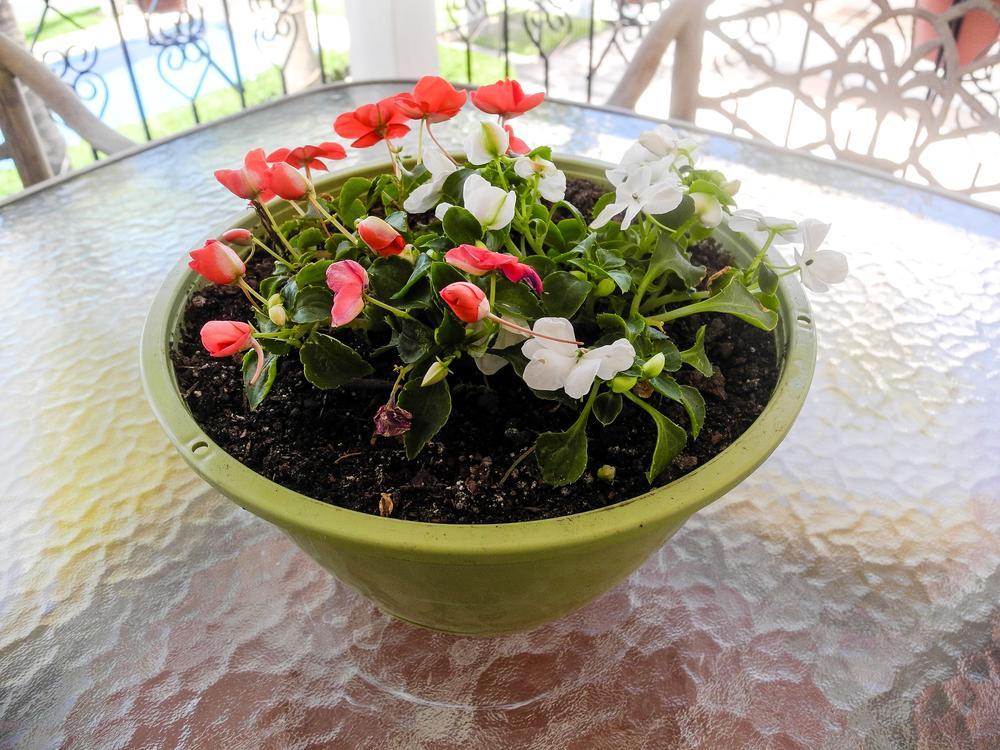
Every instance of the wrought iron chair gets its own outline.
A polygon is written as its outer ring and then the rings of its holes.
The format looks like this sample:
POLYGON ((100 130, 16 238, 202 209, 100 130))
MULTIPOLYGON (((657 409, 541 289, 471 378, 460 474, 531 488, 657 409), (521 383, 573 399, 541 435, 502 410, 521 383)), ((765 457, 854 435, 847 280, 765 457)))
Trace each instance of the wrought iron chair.
POLYGON ((937 186, 981 200, 1000 204, 1000 42, 1000 4, 993 0, 921 0, 915 8, 910 0, 748 0, 738 4, 729 0, 675 0, 650 29, 608 103, 632 108, 653 79, 667 48, 675 44, 669 116, 828 157, 858 161, 912 181, 937 186))
POLYGON ((75 131, 95 149, 111 155, 134 145, 132 141, 104 124, 87 109, 72 90, 18 43, 4 34, 0 34, 0 129, 5 137, 0 147, 0 158, 12 158, 25 187, 53 176, 53 170, 27 105, 21 85, 25 86, 41 99, 47 108, 61 117, 65 124, 75 131))

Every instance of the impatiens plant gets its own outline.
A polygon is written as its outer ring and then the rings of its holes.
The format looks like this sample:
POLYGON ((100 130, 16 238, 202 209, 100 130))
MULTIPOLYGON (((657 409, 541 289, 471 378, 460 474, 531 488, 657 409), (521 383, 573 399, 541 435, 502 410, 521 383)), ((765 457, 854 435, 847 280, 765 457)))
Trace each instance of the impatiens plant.
POLYGON ((542 103, 543 94, 526 94, 515 80, 482 87, 468 97, 476 108, 495 119, 479 118, 465 126, 464 155, 445 152, 430 129, 460 114, 468 96, 442 79, 428 76, 409 91, 336 117, 334 130, 358 149, 385 143, 391 167, 374 178, 352 177, 333 195, 317 192, 310 174, 345 156, 344 148, 333 142, 248 153, 241 168, 215 172, 221 184, 251 204, 260 218, 260 230, 233 229, 191 252, 191 267, 212 283, 239 287, 249 303, 248 321, 214 321, 205 325, 201 339, 212 356, 242 355, 247 401, 255 410, 269 394, 286 357, 297 356, 306 379, 319 389, 337 389, 374 376, 386 383, 387 398, 371 415, 376 436, 402 440, 408 457, 414 459, 449 419, 452 389, 458 380, 492 378, 508 366, 539 399, 560 404, 572 415, 560 429, 538 435, 533 450, 544 480, 557 486, 578 480, 588 464, 588 430, 617 420, 627 402, 648 415, 657 438, 646 477, 652 483, 689 440, 697 440, 706 414, 701 392, 673 377, 684 366, 711 376, 702 327, 692 342, 677 341, 671 323, 698 313, 726 313, 767 331, 779 320, 779 277, 798 272, 807 288, 820 292, 847 277, 844 256, 821 247, 829 226, 813 220, 797 222, 734 207, 739 183, 695 164, 695 144, 663 125, 643 134, 607 176, 610 189, 586 216, 566 198, 567 180, 545 145, 532 148, 515 136, 508 122, 542 103), (721 223, 743 236, 756 252, 745 268, 726 267, 712 275, 692 260, 691 247, 711 236, 721 223), (253 286, 245 278, 248 261, 259 252, 270 256, 271 274, 253 286), (766 254, 774 244, 794 245, 794 265, 774 265, 766 254), (398 140, 416 127, 416 153, 405 158, 398 140), (664 402, 681 405, 687 421, 682 427, 664 413, 664 402), (277 195, 292 206, 280 222, 267 201, 277 195))

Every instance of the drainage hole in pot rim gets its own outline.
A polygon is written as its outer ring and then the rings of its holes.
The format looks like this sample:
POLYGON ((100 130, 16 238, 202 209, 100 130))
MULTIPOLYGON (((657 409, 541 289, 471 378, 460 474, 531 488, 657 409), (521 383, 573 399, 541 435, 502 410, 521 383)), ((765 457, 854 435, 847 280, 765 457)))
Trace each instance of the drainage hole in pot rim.
POLYGON ((208 443, 203 440, 198 440, 191 445, 190 449, 195 457, 201 458, 206 456, 209 448, 208 443))
POLYGON ((801 325, 802 327, 807 328, 811 326, 811 320, 809 316, 803 314, 797 316, 797 320, 801 325))

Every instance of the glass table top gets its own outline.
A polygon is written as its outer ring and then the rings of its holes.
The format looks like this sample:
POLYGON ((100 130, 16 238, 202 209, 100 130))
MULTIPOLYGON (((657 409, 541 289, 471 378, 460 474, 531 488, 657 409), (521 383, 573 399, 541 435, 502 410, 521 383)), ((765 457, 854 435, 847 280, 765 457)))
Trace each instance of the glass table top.
MULTIPOLYGON (((147 407, 138 376, 138 337, 146 309, 167 269, 240 206, 212 177, 212 169, 237 165, 245 150, 328 140, 335 114, 400 90, 402 85, 358 84, 318 90, 190 132, 0 204, 0 266, 8 324, 0 354, 0 686, 0 748, 242 747, 449 748, 1000 748, 1000 216, 986 209, 848 167, 695 130, 705 163, 743 181, 740 205, 834 222, 829 245, 849 255, 852 276, 831 294, 812 296, 820 346, 815 382, 797 423, 776 453, 749 479, 695 517, 634 575, 588 608, 534 631, 485 640, 434 634, 391 620, 312 562, 275 528, 248 514, 198 480, 171 447, 147 407)), ((562 152, 615 160, 650 121, 630 114, 551 101, 517 121, 519 136, 562 152)), ((439 132, 457 147, 470 112, 439 132)), ((383 158, 376 148, 344 163, 383 158)))

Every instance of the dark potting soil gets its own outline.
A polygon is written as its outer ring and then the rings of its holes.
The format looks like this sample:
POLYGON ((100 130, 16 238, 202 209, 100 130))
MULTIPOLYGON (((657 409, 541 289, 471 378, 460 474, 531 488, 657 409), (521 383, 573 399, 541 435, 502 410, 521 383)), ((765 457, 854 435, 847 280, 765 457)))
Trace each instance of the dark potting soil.
MULTIPOLYGON (((512 465, 529 450, 540 432, 568 428, 576 414, 554 402, 538 400, 508 366, 487 381, 465 358, 450 378, 453 407, 450 421, 415 460, 407 461, 400 438, 373 438, 372 415, 388 395, 389 383, 370 381, 332 391, 319 391, 306 381, 296 356, 283 357, 270 397, 253 413, 244 399, 238 358, 213 360, 201 347, 198 331, 207 320, 248 318, 246 299, 233 287, 208 287, 192 295, 173 360, 182 393, 197 423, 230 455, 269 479, 313 498, 358 511, 420 521, 447 523, 503 523, 557 517, 603 507, 649 491, 645 474, 655 442, 655 429, 649 417, 626 399, 622 413, 612 425, 604 427, 594 418, 589 421, 589 466, 582 478, 571 486, 555 488, 541 482, 539 469, 531 454, 504 477, 512 465), (597 479, 597 469, 605 464, 616 468, 613 482, 597 479)), ((674 374, 679 382, 699 388, 706 401, 706 419, 701 432, 654 482, 657 487, 683 476, 721 452, 749 427, 768 402, 778 377, 775 337, 731 316, 711 314, 679 319, 668 329, 680 349, 689 348, 700 325, 707 324, 705 350, 716 371, 709 379, 687 367, 674 374)), ((570 180, 566 197, 587 216, 602 189, 582 180, 570 180)), ((693 249, 693 258, 713 272, 726 265, 729 258, 713 241, 705 241, 693 249)), ((689 423, 679 405, 654 397, 662 411, 684 427, 689 423)), ((252 283, 269 274, 269 263, 263 260, 247 270, 252 283)), ((368 346, 359 335, 351 344, 367 355, 368 346)))

